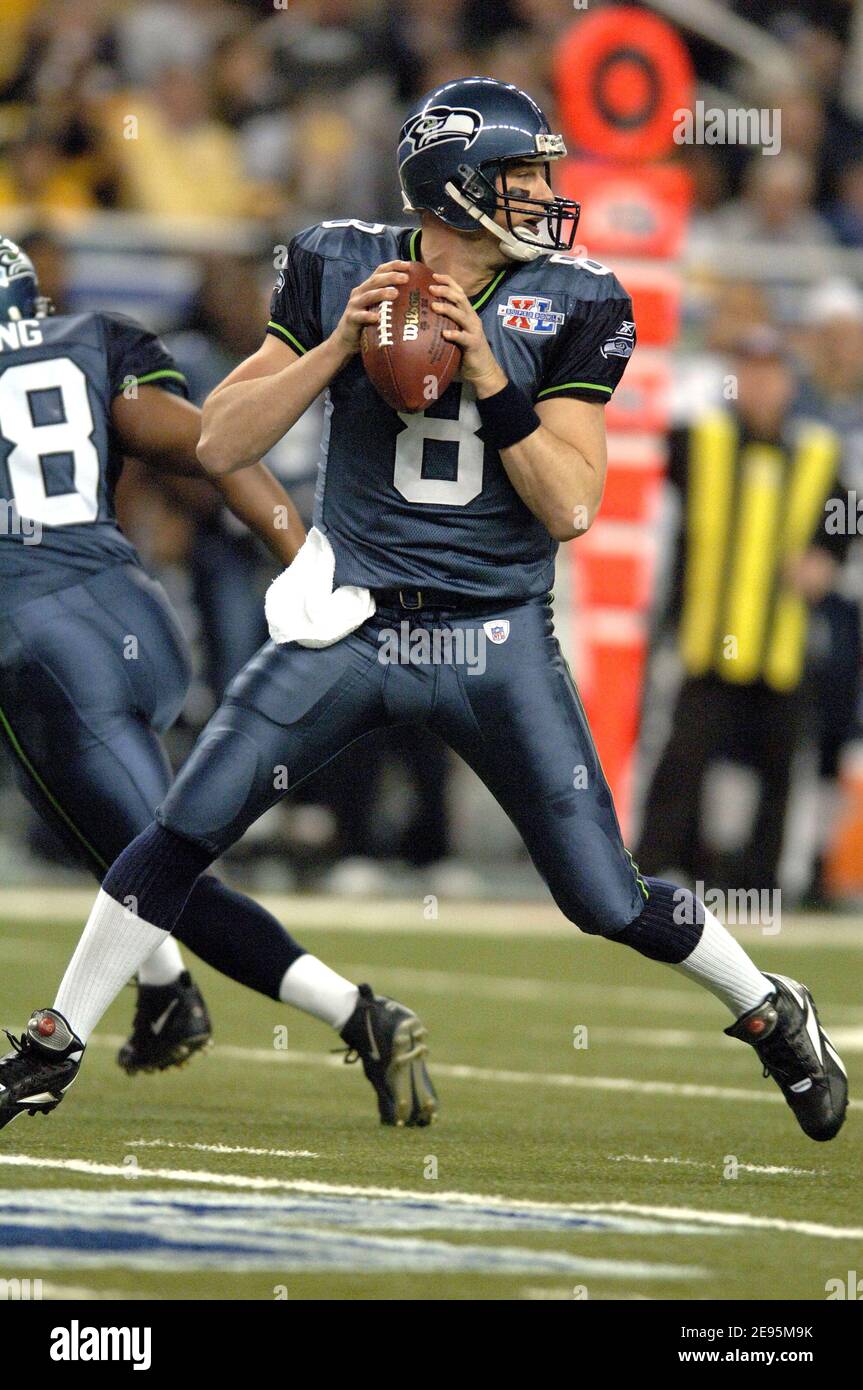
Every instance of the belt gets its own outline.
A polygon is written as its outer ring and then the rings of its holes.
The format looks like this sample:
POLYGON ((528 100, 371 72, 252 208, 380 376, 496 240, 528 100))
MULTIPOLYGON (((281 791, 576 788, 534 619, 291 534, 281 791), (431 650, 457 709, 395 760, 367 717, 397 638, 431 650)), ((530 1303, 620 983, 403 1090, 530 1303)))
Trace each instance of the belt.
POLYGON ((523 599, 508 599, 480 598, 426 588, 406 587, 399 589, 372 589, 372 593, 377 607, 413 611, 425 609, 436 609, 467 612, 494 612, 503 607, 512 606, 524 601, 523 599))

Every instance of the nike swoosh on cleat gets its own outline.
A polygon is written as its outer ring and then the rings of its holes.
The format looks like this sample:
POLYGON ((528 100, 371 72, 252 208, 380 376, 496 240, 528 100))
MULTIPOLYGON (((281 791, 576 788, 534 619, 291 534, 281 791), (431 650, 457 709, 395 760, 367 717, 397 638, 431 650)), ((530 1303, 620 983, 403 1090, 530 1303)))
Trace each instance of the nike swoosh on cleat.
POLYGON ((807 996, 805 1007, 806 1011, 805 1020, 805 1027, 822 1068, 824 1064, 823 1049, 819 1025, 808 997, 807 996))
POLYGON ((150 1024, 152 1034, 157 1035, 161 1032, 174 1009, 176 1008, 179 1001, 175 998, 160 1016, 150 1024))
POLYGON ((841 1059, 827 1036, 822 1029, 822 1037, 825 1048, 843 1075, 847 1077, 847 1071, 841 1059))
POLYGON ((47 1102, 56 1100, 56 1096, 47 1092, 42 1092, 31 1096, 23 1097, 19 1097, 18 1103, 23 1105, 47 1102))

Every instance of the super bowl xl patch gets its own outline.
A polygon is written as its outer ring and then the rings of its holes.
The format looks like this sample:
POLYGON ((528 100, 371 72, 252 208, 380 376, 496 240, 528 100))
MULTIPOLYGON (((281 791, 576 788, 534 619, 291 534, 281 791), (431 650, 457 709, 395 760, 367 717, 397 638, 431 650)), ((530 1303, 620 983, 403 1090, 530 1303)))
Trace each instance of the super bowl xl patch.
POLYGON ((565 318, 563 313, 551 311, 552 298, 543 296, 518 296, 510 295, 505 304, 499 304, 497 308, 498 317, 503 320, 503 326, 517 332, 546 335, 554 335, 565 318))

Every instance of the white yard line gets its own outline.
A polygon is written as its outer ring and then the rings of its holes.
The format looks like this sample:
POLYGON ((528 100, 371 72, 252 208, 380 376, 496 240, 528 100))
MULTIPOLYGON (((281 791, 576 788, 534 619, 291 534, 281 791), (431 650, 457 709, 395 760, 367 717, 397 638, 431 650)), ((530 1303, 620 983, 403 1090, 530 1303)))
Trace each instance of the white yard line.
POLYGON ((757 1216, 745 1213, 736 1213, 681 1207, 668 1207, 624 1202, 581 1204, 581 1210, 605 1213, 630 1213, 634 1215, 653 1216, 673 1220, 701 1222, 730 1229, 769 1230, 791 1233, 827 1239, 860 1241, 863 1237, 863 1227, 836 1227, 816 1222, 757 1216))
MULTIPOLYGON (((658 1156, 623 1154, 608 1154, 607 1159, 613 1162, 626 1162, 650 1165, 664 1165, 693 1167, 718 1172, 722 1170, 723 1165, 720 1161, 712 1163, 676 1156, 658 1156)), ((749 1164, 737 1161, 736 1170, 769 1175, 822 1176, 827 1170, 813 1170, 781 1165, 767 1165, 749 1164)))
POLYGON ((98 1290, 78 1285, 57 1283, 41 1280, 41 1300, 48 1301, 152 1301, 159 1299, 159 1294, 146 1294, 125 1290, 98 1290))
MULTIPOLYGON (((81 1159, 52 1159, 39 1156, 0 1153, 0 1166, 30 1170, 69 1172, 100 1177, 121 1177, 136 1184, 144 1180, 207 1186, 254 1192, 292 1192, 319 1195, 371 1198, 380 1197, 427 1204, 431 1198, 428 1191, 346 1184, 332 1184, 309 1180, 269 1178, 195 1170, 165 1169, 132 1169, 127 1166, 81 1159)), ((622 1201, 604 1202, 542 1203, 490 1195, 446 1191, 433 1193, 434 1204, 471 1205, 482 1204, 490 1208, 514 1212, 529 1211, 569 1214, 599 1213, 640 1215, 671 1222, 691 1222, 728 1229, 771 1230, 833 1240, 863 1240, 863 1227, 842 1227, 813 1222, 699 1208, 639 1204, 622 1201)))
MULTIPOLYGON (((785 1104, 777 1089, 756 1090, 693 1083, 641 1080, 627 1077, 579 1076, 568 1073, 540 1073, 443 1063, 434 1061, 434 1074, 443 1078, 496 1084, 658 1095, 687 1099, 700 1099, 755 1103, 785 1104)), ((213 1051, 213 1058, 250 1064, 340 1067, 343 1061, 339 1055, 220 1044, 213 1051)), ((116 1049, 122 1039, 115 1035, 94 1036, 90 1044, 116 1049)), ((850 1101, 850 1109, 863 1109, 863 1101, 850 1101)))
POLYGON ((123 1140, 125 1146, 131 1148, 146 1148, 173 1149, 220 1154, 241 1154, 280 1158, 320 1158, 320 1153, 299 1149, 293 1150, 224 1145, 225 1144, 208 1144, 196 1142, 187 1143, 157 1139, 123 1140))

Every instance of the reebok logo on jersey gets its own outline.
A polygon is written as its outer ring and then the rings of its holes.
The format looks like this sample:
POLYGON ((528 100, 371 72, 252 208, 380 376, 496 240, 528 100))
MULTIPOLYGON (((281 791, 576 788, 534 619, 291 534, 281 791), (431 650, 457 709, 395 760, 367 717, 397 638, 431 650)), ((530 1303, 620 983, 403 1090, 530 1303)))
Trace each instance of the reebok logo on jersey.
POLYGON ((503 326, 517 332, 545 335, 554 335, 566 317, 563 313, 551 311, 552 298, 543 296, 509 296, 505 304, 499 304, 497 309, 498 317, 503 320, 503 326))

